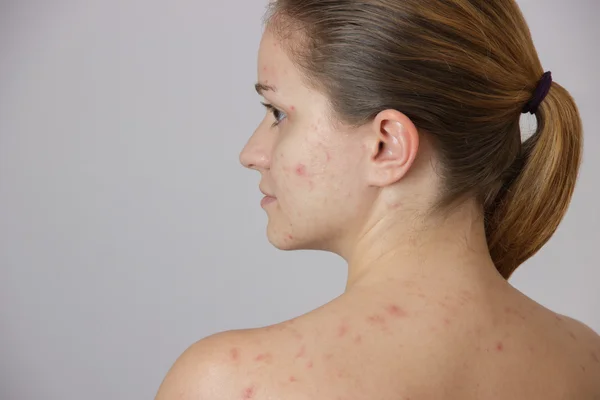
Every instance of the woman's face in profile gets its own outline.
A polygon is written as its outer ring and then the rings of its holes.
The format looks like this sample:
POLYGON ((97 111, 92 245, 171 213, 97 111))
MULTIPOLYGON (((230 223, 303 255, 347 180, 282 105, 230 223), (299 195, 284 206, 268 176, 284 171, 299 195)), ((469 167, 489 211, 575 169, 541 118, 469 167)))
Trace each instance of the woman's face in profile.
POLYGON ((299 73, 273 34, 267 29, 262 37, 258 57, 258 89, 262 95, 268 111, 240 154, 240 160, 243 165, 261 172, 260 189, 277 199, 263 206, 268 216, 267 236, 272 244, 281 249, 297 249, 302 248, 335 250, 345 235, 361 227, 356 223, 369 208, 365 192, 366 185, 361 166, 367 154, 366 141, 361 139, 359 130, 334 130, 330 125, 329 103, 324 95, 306 87, 299 73))

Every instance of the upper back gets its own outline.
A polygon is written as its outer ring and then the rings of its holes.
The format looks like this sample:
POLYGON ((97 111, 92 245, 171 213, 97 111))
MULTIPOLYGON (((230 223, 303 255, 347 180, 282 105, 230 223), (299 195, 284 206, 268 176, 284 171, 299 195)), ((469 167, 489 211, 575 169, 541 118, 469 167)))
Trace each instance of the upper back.
POLYGON ((600 338, 591 329, 576 321, 553 313, 522 295, 491 295, 463 290, 458 293, 439 294, 435 296, 415 292, 415 298, 372 296, 343 296, 316 310, 295 319, 264 328, 224 332, 202 340, 185 352, 166 377, 156 399, 266 400, 271 399, 302 400, 418 400, 422 399, 499 400, 563 399, 600 400, 600 338))
POLYGON ((493 312, 488 309, 470 309, 467 305, 468 293, 453 299, 448 296, 422 308, 408 309, 397 303, 382 301, 378 304, 354 304, 350 301, 331 304, 305 316, 266 328, 234 332, 228 350, 234 364, 225 397, 257 400, 279 398, 292 400, 317 399, 387 399, 391 400, 406 399, 546 399, 600 399, 600 338, 591 329, 576 321, 553 313, 531 301, 516 301, 493 312))

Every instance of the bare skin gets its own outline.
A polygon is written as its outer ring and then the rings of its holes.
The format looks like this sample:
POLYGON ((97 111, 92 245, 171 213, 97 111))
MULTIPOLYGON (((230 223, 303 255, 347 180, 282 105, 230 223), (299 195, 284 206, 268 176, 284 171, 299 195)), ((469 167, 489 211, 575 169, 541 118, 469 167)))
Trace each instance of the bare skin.
POLYGON ((317 249, 336 253, 348 262, 348 278, 345 293, 324 306, 292 320, 264 328, 223 332, 201 340, 187 349, 170 370, 160 388, 155 400, 309 400, 437 400, 441 399, 530 400, 600 400, 600 337, 580 322, 553 313, 514 289, 497 273, 487 247, 481 207, 468 198, 445 216, 429 213, 441 187, 434 147, 403 113, 397 110, 383 110, 367 125, 352 129, 330 123, 328 98, 307 86, 278 41, 266 30, 260 45, 257 76, 266 102, 280 111, 266 116, 240 155, 241 164, 262 174, 260 189, 271 197, 263 206, 268 216, 267 237, 271 244, 282 250, 317 249))
POLYGON ((400 281, 392 280, 383 285, 357 290, 351 295, 343 295, 323 307, 298 318, 265 328, 221 333, 198 342, 183 355, 167 377, 156 399, 234 399, 245 400, 288 399, 292 400, 423 399, 528 399, 570 399, 595 400, 600 398, 600 339, 590 329, 575 321, 553 313, 523 296, 508 285, 497 282, 450 291, 443 284, 433 288, 429 281, 425 287, 417 280, 400 281))

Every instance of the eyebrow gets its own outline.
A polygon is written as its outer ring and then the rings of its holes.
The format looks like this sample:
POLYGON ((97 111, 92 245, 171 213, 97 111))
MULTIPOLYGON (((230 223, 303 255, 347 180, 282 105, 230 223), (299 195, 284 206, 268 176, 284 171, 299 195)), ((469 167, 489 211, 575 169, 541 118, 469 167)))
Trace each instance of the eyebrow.
POLYGON ((276 92, 277 90, 278 89, 274 86, 268 85, 261 83, 256 83, 255 85, 255 89, 258 94, 261 95, 265 91, 271 91, 276 92))

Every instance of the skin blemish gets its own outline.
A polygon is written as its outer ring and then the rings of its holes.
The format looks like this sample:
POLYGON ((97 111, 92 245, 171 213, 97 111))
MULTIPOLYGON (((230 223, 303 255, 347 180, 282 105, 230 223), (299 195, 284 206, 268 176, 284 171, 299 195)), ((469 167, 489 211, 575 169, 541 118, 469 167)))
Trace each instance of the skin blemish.
POLYGON ((600 359, 599 358, 595 353, 596 352, 591 352, 591 356, 593 360, 597 363, 600 363, 600 359))
POLYGON ((586 372, 586 369, 584 365, 580 365, 580 367, 582 370, 582 372, 586 372))
POLYGON ((312 369, 313 367, 313 363, 314 362, 310 361, 306 364, 306 366, 308 369, 312 369))
POLYGON ((299 332, 297 330, 293 329, 292 332, 293 336, 298 340, 302 340, 303 339, 303 335, 299 332))
POLYGON ((297 382, 297 378, 293 376, 290 376, 289 379, 290 382, 297 382))
POLYGON ((290 107, 291 111, 295 111, 295 106, 291 105, 293 106, 290 107))
POLYGON ((324 359, 329 360, 333 357, 333 354, 332 353, 328 353, 324 355, 324 359))
POLYGON ((385 324, 386 321, 384 317, 378 314, 373 315, 369 316, 368 315, 367 320, 368 322, 373 325, 381 325, 385 324))
POLYGON ((293 235, 289 234, 287 236, 288 239, 292 240, 293 239, 293 235))
POLYGON ((357 335, 354 339, 354 341, 356 344, 360 344, 362 341, 362 337, 361 335, 357 335))
POLYGON ((337 336, 339 337, 343 337, 348 331, 348 326, 346 323, 342 323, 339 327, 338 329, 337 336))
POLYGON ((329 152, 327 150, 326 153, 326 158, 327 162, 331 161, 331 156, 329 152))
POLYGON ((255 393, 255 389, 253 386, 245 389, 242 395, 242 399, 244 400, 248 400, 253 398, 255 393))
POLYGON ((450 326, 451 324, 451 323, 450 319, 446 318, 444 320, 444 325, 446 326, 450 326))
POLYGON ((232 361, 239 361, 240 356, 240 352, 238 348, 233 348, 230 350, 230 354, 232 361))
POLYGON ((259 355, 255 357, 255 361, 263 361, 268 363, 272 361, 272 354, 270 353, 262 353, 264 354, 259 354, 259 355))
POLYGON ((306 169, 305 165, 301 164, 300 164, 296 167, 295 171, 298 176, 306 176, 306 169))
POLYGON ((515 315, 522 319, 522 320, 526 320, 526 317, 521 313, 517 310, 510 307, 505 307, 505 311, 506 313, 511 315, 515 315))
POLYGON ((573 332, 569 331, 569 335, 573 340, 577 340, 577 338, 575 334, 573 332))
POLYGON ((502 352, 504 348, 504 346, 502 342, 498 342, 496 345, 496 350, 500 352, 502 352))
POLYGON ((304 356, 305 354, 305 349, 306 351, 305 345, 302 345, 302 346, 296 355, 296 358, 300 358, 304 356))
POLYGON ((402 317, 406 317, 407 315, 406 311, 394 304, 392 304, 386 307, 386 311, 391 315, 398 318, 402 317))

